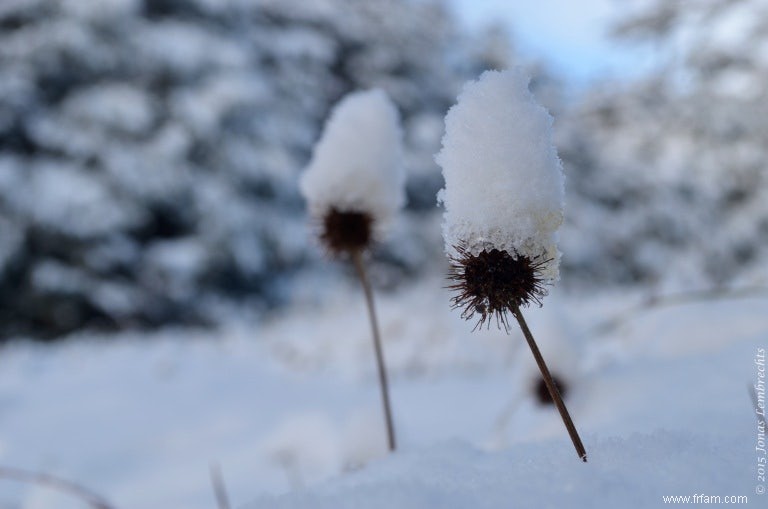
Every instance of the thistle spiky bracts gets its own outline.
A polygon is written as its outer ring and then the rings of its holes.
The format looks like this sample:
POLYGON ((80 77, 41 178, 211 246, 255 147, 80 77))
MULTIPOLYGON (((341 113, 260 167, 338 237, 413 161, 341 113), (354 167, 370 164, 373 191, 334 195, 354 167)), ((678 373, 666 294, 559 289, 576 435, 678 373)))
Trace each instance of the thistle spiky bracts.
POLYGON ((451 300, 452 308, 462 308, 462 318, 470 320, 479 315, 475 330, 483 325, 490 326, 491 319, 495 318, 497 326, 509 330, 508 314, 521 307, 526 307, 533 303, 541 306, 541 299, 547 295, 547 282, 541 274, 542 268, 552 260, 539 256, 532 259, 524 255, 510 254, 506 251, 493 248, 485 249, 474 255, 465 245, 454 246, 454 255, 449 256, 450 268, 448 278, 452 283, 447 287, 457 293, 451 300))

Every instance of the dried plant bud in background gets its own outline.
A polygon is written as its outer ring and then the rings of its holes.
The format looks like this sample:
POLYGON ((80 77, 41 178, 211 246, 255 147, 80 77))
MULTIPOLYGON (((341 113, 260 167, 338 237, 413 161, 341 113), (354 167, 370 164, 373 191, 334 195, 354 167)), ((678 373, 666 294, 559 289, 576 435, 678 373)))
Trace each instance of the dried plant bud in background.
POLYGON ((372 225, 373 221, 371 215, 365 212, 349 211, 340 211, 332 206, 322 218, 322 223, 320 227, 320 239, 324 246, 332 254, 336 255, 364 250, 369 247, 373 237, 372 225))
MULTIPOLYGON (((554 405, 554 402, 544 381, 541 377, 532 382, 532 391, 536 399, 536 401, 542 405, 554 405)), ((568 398, 568 395, 570 391, 569 386, 564 380, 564 379, 556 374, 551 376, 555 385, 558 389, 561 397, 564 399, 568 398)))

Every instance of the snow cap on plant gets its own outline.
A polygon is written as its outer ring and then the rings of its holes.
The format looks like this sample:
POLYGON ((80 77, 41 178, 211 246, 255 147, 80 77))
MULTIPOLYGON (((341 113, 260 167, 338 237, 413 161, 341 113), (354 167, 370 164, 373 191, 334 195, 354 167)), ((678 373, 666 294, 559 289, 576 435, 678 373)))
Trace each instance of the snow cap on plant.
POLYGON ((365 249, 373 240, 387 229, 395 215, 405 202, 404 187, 405 176, 402 164, 402 136, 397 110, 382 90, 374 90, 350 93, 335 106, 320 138, 314 149, 312 158, 300 181, 300 190, 307 201, 310 213, 319 223, 321 240, 332 253, 349 252, 365 249))
POLYGON ((469 319, 479 313, 481 325, 492 315, 506 327, 506 313, 541 299, 546 293, 546 286, 558 280, 559 255, 556 232, 563 220, 564 181, 561 164, 552 141, 552 117, 534 98, 528 88, 529 79, 521 69, 502 71, 487 71, 477 80, 467 84, 446 117, 446 131, 436 160, 443 170, 445 186, 437 196, 445 208, 443 230, 447 253, 452 263, 452 288, 460 292, 453 299, 454 306, 464 308, 463 317, 469 319))

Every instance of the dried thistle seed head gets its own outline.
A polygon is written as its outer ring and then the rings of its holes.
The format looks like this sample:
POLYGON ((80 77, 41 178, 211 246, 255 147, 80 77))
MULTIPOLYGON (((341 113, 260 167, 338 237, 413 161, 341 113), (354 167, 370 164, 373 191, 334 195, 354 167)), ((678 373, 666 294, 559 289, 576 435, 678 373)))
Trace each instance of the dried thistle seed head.
MULTIPOLYGON (((554 402, 544 381, 543 378, 540 378, 533 384, 532 389, 537 401, 542 405, 553 405, 554 402)), ((563 379, 556 375, 552 375, 552 379, 558 389, 560 395, 564 400, 567 396, 569 391, 569 385, 563 381, 563 379)))
POLYGON ((477 254, 473 254, 464 246, 455 246, 456 255, 450 258, 451 266, 449 277, 454 283, 447 287, 458 292, 451 300, 453 308, 464 308, 461 317, 470 321, 477 314, 479 319, 475 329, 485 324, 490 325, 490 318, 495 317, 498 326, 508 330, 507 313, 534 302, 541 305, 541 300, 547 293, 540 269, 551 260, 540 257, 532 259, 526 256, 512 256, 506 251, 495 249, 481 251, 477 254))
POLYGON ((369 213, 358 211, 341 211, 332 207, 322 218, 320 239, 326 248, 334 255, 364 250, 370 245, 373 237, 373 219, 369 213))

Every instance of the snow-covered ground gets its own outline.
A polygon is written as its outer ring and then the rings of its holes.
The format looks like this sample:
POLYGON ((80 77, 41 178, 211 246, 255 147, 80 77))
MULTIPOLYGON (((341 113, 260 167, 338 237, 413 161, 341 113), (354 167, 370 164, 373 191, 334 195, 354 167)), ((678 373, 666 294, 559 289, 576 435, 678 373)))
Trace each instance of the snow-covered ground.
MULTIPOLYGON (((237 322, 216 332, 179 329, 148 334, 126 333, 113 337, 85 335, 51 346, 16 341, 0 349, 0 464, 52 473, 84 484, 107 497, 117 508, 211 508, 215 506, 208 466, 218 463, 234 507, 609 507, 662 505, 662 495, 748 495, 750 506, 765 503, 757 494, 757 420, 747 387, 757 381, 757 349, 768 349, 768 301, 763 297, 713 300, 648 309, 608 330, 599 325, 639 303, 639 294, 566 295, 555 290, 540 309, 530 309, 526 316, 554 373, 568 382, 567 403, 591 457, 587 465, 580 464, 554 409, 537 404, 530 388, 537 374, 519 332, 475 331, 450 310, 442 276, 435 275, 377 299, 392 382, 392 403, 401 451, 387 458, 370 336, 360 290, 351 283, 321 305, 300 304, 260 325, 237 322)), ((83 508, 83 503, 42 488, 0 480, 0 508, 83 508)))

